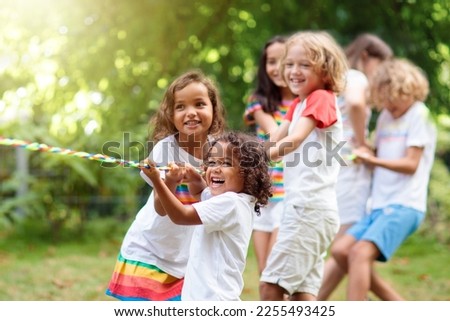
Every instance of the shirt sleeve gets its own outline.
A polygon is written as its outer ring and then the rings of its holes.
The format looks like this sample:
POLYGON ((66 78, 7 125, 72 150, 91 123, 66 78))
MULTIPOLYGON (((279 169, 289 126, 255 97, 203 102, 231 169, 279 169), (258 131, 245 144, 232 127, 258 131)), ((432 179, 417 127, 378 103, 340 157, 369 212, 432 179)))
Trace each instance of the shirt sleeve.
POLYGON ((250 126, 255 125, 254 113, 259 110, 263 110, 263 108, 261 104, 256 98, 256 97, 252 95, 248 100, 246 108, 243 116, 244 122, 247 126, 250 126))
POLYGON ((433 122, 431 119, 429 110, 426 106, 421 103, 415 103, 420 104, 416 109, 414 113, 409 121, 410 125, 408 129, 408 134, 406 144, 409 147, 424 147, 432 143, 435 138, 435 127, 433 122))
MULTIPOLYGON (((227 230, 233 227, 234 225, 239 224, 237 215, 236 214, 236 203, 238 199, 231 191, 223 194, 203 200, 192 205, 197 212, 207 233, 222 230, 227 230)), ((202 195, 202 200, 206 195, 202 195)))
POLYGON ((337 121, 336 100, 334 93, 330 91, 322 90, 316 90, 307 97, 306 106, 302 113, 301 117, 309 117, 315 120, 318 128, 326 128, 332 125, 337 121))
POLYGON ((300 98, 296 97, 292 102, 285 116, 284 115, 284 120, 288 120, 288 121, 292 122, 293 114, 297 106, 300 102, 300 98))
MULTIPOLYGON (((158 162, 162 157, 162 149, 161 147, 162 145, 159 141, 153 148, 148 157, 158 163, 158 162)), ((140 174, 141 178, 144 179, 145 182, 152 187, 153 187, 153 184, 151 180, 145 174, 141 169, 140 174)), ((165 172, 164 171, 160 171, 160 175, 164 180, 165 176, 165 172)))

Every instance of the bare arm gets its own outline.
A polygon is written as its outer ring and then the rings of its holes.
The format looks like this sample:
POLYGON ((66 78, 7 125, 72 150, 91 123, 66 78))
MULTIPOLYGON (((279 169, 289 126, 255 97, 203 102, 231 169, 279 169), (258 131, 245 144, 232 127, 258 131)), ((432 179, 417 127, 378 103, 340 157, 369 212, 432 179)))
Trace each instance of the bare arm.
MULTIPOLYGON (((184 174, 182 170, 174 163, 168 163, 171 170, 166 173, 164 182, 171 192, 175 195, 177 186, 181 183, 184 174)), ((159 195, 156 189, 154 189, 154 206, 156 211, 159 215, 164 216, 167 214, 160 200, 159 195)), ((144 168, 144 173, 148 176, 144 168)))
POLYGON ((301 117, 291 134, 287 135, 290 122, 285 120, 280 126, 273 139, 271 137, 271 144, 269 147, 267 154, 271 160, 278 160, 282 157, 296 150, 306 138, 314 129, 317 123, 313 118, 307 117, 301 117))
POLYGON ((367 105, 367 101, 366 97, 367 93, 367 87, 359 83, 347 86, 345 93, 345 102, 347 105, 349 112, 349 117, 351 125, 353 129, 355 142, 356 147, 367 145, 365 136, 367 116, 366 105, 367 105))
POLYGON ((369 154, 358 149, 354 151, 354 154, 365 163, 370 165, 383 167, 384 168, 397 172, 410 175, 414 174, 418 166, 423 153, 423 148, 417 147, 408 147, 406 151, 405 157, 398 159, 389 160, 378 158, 375 156, 369 154))
POLYGON ((278 127, 278 125, 272 115, 263 111, 264 110, 258 110, 254 112, 254 117, 255 121, 266 134, 270 134, 276 131, 278 127))
MULTIPOLYGON (((153 184, 155 193, 155 198, 157 194, 158 201, 162 207, 165 214, 168 215, 173 222, 180 225, 197 225, 202 223, 194 207, 190 205, 184 205, 177 198, 173 192, 160 177, 159 171, 155 168, 155 164, 150 162, 151 168, 143 168, 144 173, 149 177, 153 184)), ((157 204, 155 199, 155 209, 157 204)))
MULTIPOLYGON (((268 141, 265 144, 266 151, 270 159, 270 155, 271 149, 275 147, 277 142, 281 140, 287 136, 290 123, 290 121, 288 120, 284 120, 278 127, 276 131, 270 134, 268 141)), ((274 158, 270 160, 279 160, 274 158)))

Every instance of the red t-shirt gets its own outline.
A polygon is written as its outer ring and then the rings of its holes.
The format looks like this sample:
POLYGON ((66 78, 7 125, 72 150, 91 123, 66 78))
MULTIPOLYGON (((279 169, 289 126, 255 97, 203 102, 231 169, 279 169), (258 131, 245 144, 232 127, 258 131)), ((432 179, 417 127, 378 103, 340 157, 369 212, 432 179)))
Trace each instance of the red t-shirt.
MULTIPOLYGON (((320 89, 313 92, 306 98, 306 105, 304 109, 301 114, 301 117, 309 117, 317 121, 317 128, 326 128, 334 124, 337 120, 336 103, 336 99, 335 94, 331 91, 324 90, 320 89)), ((300 99, 296 98, 293 102, 290 108, 285 117, 285 119, 291 121, 296 107, 300 105, 300 99)))

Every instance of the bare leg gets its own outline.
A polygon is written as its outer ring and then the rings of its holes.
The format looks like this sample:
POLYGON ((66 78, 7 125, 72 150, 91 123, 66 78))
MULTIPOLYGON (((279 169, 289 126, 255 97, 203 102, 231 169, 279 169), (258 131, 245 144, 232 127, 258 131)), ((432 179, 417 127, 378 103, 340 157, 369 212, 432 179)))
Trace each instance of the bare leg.
POLYGON ((324 275, 321 288, 318 295, 317 300, 322 301, 327 300, 331 294, 336 288, 342 280, 346 275, 346 272, 342 270, 335 260, 330 256, 325 263, 324 275))
POLYGON ((348 258, 348 275, 349 279, 347 291, 347 299, 352 301, 361 300, 366 300, 368 292, 370 288, 372 275, 372 267, 375 260, 379 255, 379 250, 372 242, 366 241, 358 241, 351 249, 348 258))
POLYGON ((284 299, 284 295, 286 292, 283 288, 276 284, 268 283, 264 282, 260 282, 260 286, 259 290, 262 302, 263 301, 283 301, 284 299))
POLYGON ((400 294, 395 291, 395 289, 378 275, 375 270, 373 266, 372 268, 371 279, 371 285, 370 290, 378 297, 382 300, 385 301, 403 301, 405 300, 400 294))
MULTIPOLYGON (((344 235, 335 241, 331 249, 332 254, 335 261, 342 271, 347 271, 348 267, 348 261, 349 254, 352 248, 356 244, 356 240, 352 236, 348 235, 344 235)), ((385 281, 374 271, 374 267, 371 265, 370 272, 370 290, 378 297, 382 300, 388 301, 393 300, 404 300, 404 298, 399 294, 385 281)), ((324 300, 322 296, 322 288, 320 293, 319 291, 319 300, 324 300)), ((324 276, 324 285, 326 281, 324 276)), ((378 257, 378 253, 375 257, 378 257)))
POLYGON ((267 259, 274 244, 278 233, 278 228, 277 228, 271 232, 258 231, 258 230, 253 231, 253 241, 258 267, 258 269, 260 276, 266 265, 267 259))
MULTIPOLYGON (((327 300, 331 294, 336 288, 345 276, 346 272, 339 266, 332 256, 327 259, 325 263, 323 280, 321 288, 318 295, 317 300, 322 301, 327 300)), ((345 232, 352 224, 346 224, 341 226, 333 242, 336 242, 339 238, 343 236, 345 232)))
POLYGON ((267 259, 268 253, 267 249, 269 245, 271 232, 267 232, 259 231, 255 230, 254 232, 253 230, 253 242, 255 253, 256 258, 258 266, 258 270, 260 275, 265 267, 267 259))
POLYGON ((313 295, 308 293, 294 293, 290 298, 291 301, 315 301, 317 300, 316 296, 313 295))

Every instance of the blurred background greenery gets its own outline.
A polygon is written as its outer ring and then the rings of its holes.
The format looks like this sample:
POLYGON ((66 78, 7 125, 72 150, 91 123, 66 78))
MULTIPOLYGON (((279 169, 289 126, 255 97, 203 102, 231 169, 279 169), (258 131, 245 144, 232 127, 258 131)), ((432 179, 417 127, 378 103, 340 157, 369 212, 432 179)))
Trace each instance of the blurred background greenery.
MULTIPOLYGON (((430 79, 431 91, 427 102, 439 128, 439 141, 430 185, 429 210, 425 224, 421 228, 422 235, 432 235, 441 244, 450 245, 450 201, 449 194, 450 140, 450 17, 448 0, 385 0, 363 1, 355 5, 353 0, 282 1, 276 0, 135 0, 131 1, 101 0, 0 0, 0 136, 27 140, 92 153, 118 153, 123 159, 140 160, 147 156, 148 119, 157 108, 165 88, 175 77, 191 68, 199 68, 217 81, 226 107, 229 128, 245 130, 242 120, 245 97, 253 87, 260 51, 265 42, 275 34, 288 35, 296 31, 308 29, 323 29, 329 31, 343 47, 362 31, 376 33, 392 46, 397 56, 406 57, 422 67, 430 79), (117 148, 106 148, 110 142, 120 143, 117 148)), ((87 233, 86 225, 90 220, 106 218, 129 223, 145 200, 150 190, 140 178, 136 169, 117 166, 102 166, 96 162, 0 146, 0 238, 20 229, 42 229, 41 237, 55 243, 62 242, 68 235, 81 237, 87 233)))

